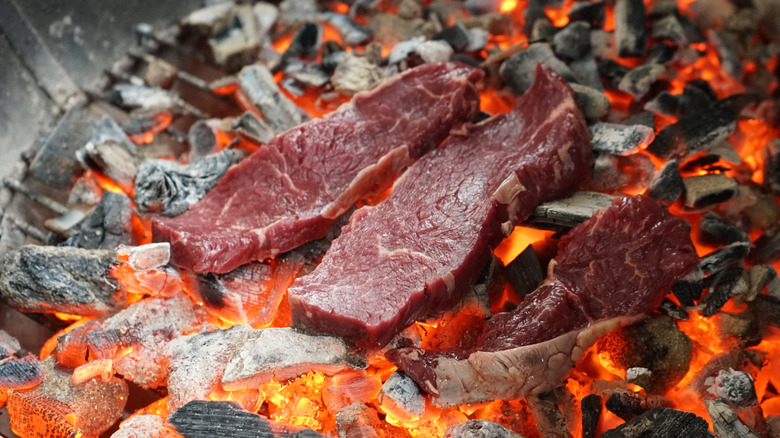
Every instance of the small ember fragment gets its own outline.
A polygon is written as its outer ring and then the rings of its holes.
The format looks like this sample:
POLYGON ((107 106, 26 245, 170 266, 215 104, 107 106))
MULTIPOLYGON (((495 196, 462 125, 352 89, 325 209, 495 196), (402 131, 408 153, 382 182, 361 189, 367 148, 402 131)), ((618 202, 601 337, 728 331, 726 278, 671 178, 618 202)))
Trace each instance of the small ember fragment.
POLYGON ((73 425, 74 414, 72 409, 65 404, 50 398, 19 391, 8 391, 8 414, 11 420, 11 428, 17 435, 34 438, 48 438, 52 437, 67 438, 77 438, 82 436, 81 431, 73 425))

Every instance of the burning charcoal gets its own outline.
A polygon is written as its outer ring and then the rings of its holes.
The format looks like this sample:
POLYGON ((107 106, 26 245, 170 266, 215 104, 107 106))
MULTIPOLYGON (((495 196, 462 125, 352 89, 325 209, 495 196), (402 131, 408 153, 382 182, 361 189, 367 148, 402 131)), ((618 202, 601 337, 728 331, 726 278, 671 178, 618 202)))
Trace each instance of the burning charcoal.
POLYGON ((68 198, 66 205, 70 208, 85 206, 86 207, 95 207, 102 198, 103 191, 91 175, 86 175, 77 180, 70 192, 68 198))
POLYGON ((595 122, 603 117, 608 113, 610 105, 609 100, 603 92, 590 87, 572 83, 571 85, 577 105, 589 123, 595 122))
POLYGON ((172 412, 192 400, 207 399, 212 390, 218 387, 233 349, 241 337, 253 329, 247 325, 238 325, 226 330, 218 330, 179 337, 170 342, 165 349, 165 354, 168 358, 166 365, 168 376, 168 408, 172 412))
POLYGON ((600 0, 596 1, 579 1, 574 3, 567 15, 568 15, 570 22, 583 21, 590 24, 594 28, 601 28, 604 24, 606 15, 605 12, 604 2, 600 0))
POLYGON ((772 139, 763 147, 764 177, 764 185, 776 195, 780 195, 780 139, 772 139))
POLYGON ((294 377, 312 370, 318 370, 326 372, 335 372, 345 368, 362 368, 366 367, 365 358, 352 352, 342 339, 328 336, 315 336, 302 334, 290 328, 269 328, 249 332, 238 341, 226 369, 222 382, 225 390, 232 390, 258 386, 272 378, 281 379, 294 377))
POLYGON ((754 385, 754 380, 751 375, 742 371, 736 371, 730 368, 728 371, 724 370, 720 370, 717 377, 708 379, 706 384, 709 384, 708 392, 721 399, 737 407, 747 407, 759 405, 754 385))
POLYGON ((601 438, 658 438, 676 436, 683 436, 689 438, 714 438, 713 434, 708 430, 708 422, 692 413, 665 408, 656 408, 636 418, 602 434, 601 438))
POLYGON ((595 394, 590 394, 582 399, 581 403, 582 419, 582 434, 583 438, 595 438, 598 424, 602 410, 602 400, 600 396, 595 394))
POLYGON ((144 388, 154 388, 164 384, 166 373, 164 367, 166 361, 165 348, 170 341, 186 333, 196 332, 202 326, 205 319, 202 311, 195 308, 192 302, 182 293, 171 298, 157 297, 147 298, 132 304, 120 312, 103 321, 102 326, 104 330, 122 330, 122 344, 133 348, 129 353, 114 361, 114 369, 126 378, 144 388))
MULTIPOLYGON (((700 311, 701 315, 707 317, 711 316, 718 312, 729 299, 736 295, 746 293, 748 286, 744 276, 745 272, 744 268, 738 267, 731 267, 719 272, 716 276, 714 283, 709 289, 708 294, 704 297, 703 301, 705 308, 700 311)), ((748 251, 746 247, 745 253, 748 251)))
POLYGON ((355 437, 368 438, 375 438, 379 436, 376 431, 379 428, 383 428, 387 427, 391 429, 395 426, 380 422, 376 411, 361 403, 354 403, 339 410, 336 414, 336 429, 339 438, 351 438, 355 437))
POLYGON ((176 216, 188 210, 190 206, 194 204, 206 195, 219 181, 231 165, 235 163, 240 156, 236 151, 226 150, 218 154, 206 156, 188 165, 182 165, 170 160, 147 160, 139 167, 135 190, 135 199, 139 210, 145 212, 152 212, 167 216, 176 216))
POLYGON ((568 66, 557 58, 555 56, 549 44, 545 43, 535 43, 509 57, 502 64, 499 71, 501 76, 507 84, 509 84, 517 94, 522 94, 530 87, 534 80, 537 64, 541 62, 548 65, 565 79, 569 81, 573 81, 574 77, 568 66))
POLYGON ((118 247, 117 251, 120 256, 126 256, 129 263, 133 270, 138 271, 158 268, 168 264, 170 257, 170 244, 167 242, 161 242, 157 243, 152 243, 134 247, 122 246, 118 247))
POLYGON ((283 53, 282 58, 284 64, 286 59, 305 58, 309 58, 316 55, 322 42, 322 26, 315 22, 308 21, 304 23, 302 27, 297 31, 293 37, 287 50, 283 53))
POLYGON ((606 409, 613 413, 625 421, 629 421, 634 418, 644 413, 648 410, 645 406, 641 397, 628 392, 620 391, 616 391, 610 395, 605 404, 606 409))
POLYGON ((13 431, 20 436, 41 437, 70 437, 74 438, 82 436, 82 432, 68 420, 73 414, 73 410, 65 404, 47 397, 42 397, 22 391, 9 391, 7 409, 10 420, 10 425, 13 431))
POLYGON ((110 438, 160 438, 164 437, 164 428, 166 430, 165 419, 160 416, 151 414, 140 415, 136 414, 125 420, 120 425, 120 429, 112 434, 110 438))
POLYGON ((776 225, 769 229, 756 240, 752 249, 747 259, 751 264, 761 264, 770 263, 780 258, 780 226, 776 225))
POLYGON ((511 262, 504 269, 503 274, 512 287, 516 294, 522 299, 523 297, 537 288, 544 278, 545 273, 535 252, 533 246, 529 246, 522 252, 511 262))
POLYGON ((653 376, 653 390, 660 393, 673 386, 687 373, 693 355, 692 342, 677 326, 674 320, 664 315, 654 315, 647 319, 631 326, 619 330, 601 339, 597 344, 597 350, 600 356, 607 358, 616 368, 625 369, 633 367, 642 367, 651 371, 653 376))
POLYGON ((724 32, 713 30, 708 31, 708 39, 716 49, 719 61, 724 71, 733 78, 738 79, 742 78, 742 67, 737 46, 735 42, 731 39, 729 35, 724 32))
POLYGON ((660 114, 678 117, 681 112, 679 108, 681 95, 673 95, 667 91, 663 91, 654 98, 645 104, 643 108, 648 111, 651 111, 660 114))
POLYGON ((210 125, 209 121, 199 120, 191 126, 188 132, 188 142, 190 146, 190 160, 193 161, 213 153, 217 148, 217 135, 215 131, 210 125))
POLYGON ((674 203, 682 194, 685 188, 682 177, 681 177, 677 160, 669 160, 654 177, 648 187, 648 195, 656 199, 670 203, 674 203))
POLYGON ((749 242, 750 240, 746 233, 732 222, 726 220, 714 212, 709 212, 702 217, 700 222, 698 236, 703 242, 715 245, 726 244, 730 244, 740 242, 749 242))
POLYGON ((682 119, 666 127, 659 133, 646 150, 659 158, 684 158, 690 153, 719 144, 729 136, 736 126, 736 117, 734 109, 723 105, 717 105, 711 108, 700 111, 682 119))
MULTIPOLYGON (((566 408, 560 400, 565 397, 571 397, 570 393, 564 389, 567 392, 565 396, 558 390, 552 390, 536 395, 526 397, 527 402, 532 415, 538 429, 542 437, 550 437, 559 436, 563 432, 568 432, 569 427, 566 415, 561 411, 566 408)), ((572 436, 569 432, 565 436, 572 436)))
POLYGON ((0 292, 4 301, 21 310, 33 312, 50 312, 55 311, 88 316, 103 315, 122 305, 123 301, 117 286, 108 276, 108 271, 116 262, 116 253, 108 250, 89 250, 71 247, 57 247, 28 245, 16 251, 9 251, 0 255, 0 292))
POLYGON ((73 184, 74 180, 85 171, 76 158, 76 151, 84 146, 92 136, 93 129, 92 120, 84 109, 79 106, 75 106, 66 112, 52 131, 46 135, 42 145, 30 165, 30 174, 35 178, 47 184, 63 190, 73 184))
POLYGON ((77 208, 69 210, 64 214, 56 218, 48 219, 44 222, 44 225, 47 229, 66 237, 70 237, 77 232, 77 227, 87 216, 87 212, 77 208))
POLYGON ((546 15, 537 19, 533 22, 531 33, 531 40, 539 42, 543 41, 547 42, 551 41, 558 30, 552 21, 546 15))
POLYGON ((335 28, 339 33, 347 46, 357 46, 365 43, 372 37, 372 33, 370 29, 356 22, 346 15, 335 13, 327 12, 320 15, 323 20, 335 28))
POLYGON ((621 57, 636 57, 644 55, 646 47, 647 41, 645 26, 646 15, 644 2, 640 0, 617 0, 614 7, 615 25, 615 37, 617 42, 618 54, 621 57))
POLYGON ((8 334, 5 330, 0 330, 0 360, 5 359, 17 353, 21 348, 18 340, 12 336, 8 334))
POLYGON ((271 422, 254 413, 242 409, 232 402, 220 401, 191 401, 174 412, 168 417, 168 421, 178 433, 187 438, 260 438, 276 436, 294 438, 314 438, 323 436, 309 429, 302 429, 271 422))
POLYGON ((590 50, 590 24, 583 21, 576 21, 570 23, 562 30, 555 34, 553 41, 553 46, 555 50, 555 54, 563 59, 579 59, 590 50))
POLYGON ((497 423, 485 420, 470 420, 462 424, 448 427, 445 432, 443 438, 521 438, 521 436, 497 423))
POLYGON ((575 80, 579 83, 603 92, 603 86, 598 69, 598 65, 595 58, 592 54, 589 53, 568 63, 575 80))
POLYGON ((113 87, 111 94, 112 100, 118 105, 126 108, 133 109, 140 108, 150 110, 157 110, 172 109, 178 106, 178 99, 174 95, 167 91, 157 87, 149 87, 141 85, 125 84, 118 84, 113 87))
POLYGON ((678 50, 676 46, 671 45, 661 41, 655 41, 650 47, 645 61, 649 64, 656 64, 665 65, 675 61, 675 57, 678 50))
POLYGON ((674 319, 678 321, 686 321, 689 317, 688 312, 683 309, 676 304, 672 301, 667 298, 661 303, 658 310, 674 319))
POLYGON ((257 117, 254 113, 247 111, 238 118, 232 128, 236 133, 243 137, 247 138, 256 143, 261 144, 267 144, 276 134, 272 128, 265 122, 257 117))
POLYGON ((77 154, 80 161, 89 167, 96 169, 112 179, 125 191, 130 191, 136 174, 139 160, 136 147, 127 137, 124 131, 111 118, 105 117, 94 124, 94 130, 91 140, 77 154))
MULTIPOLYGON (((614 36, 614 32, 609 32, 598 29, 592 29, 590 34, 591 46, 591 53, 597 58, 603 60, 599 64, 599 69, 605 68, 601 64, 605 61, 617 58, 617 50, 614 36)), ((611 61, 607 64, 611 65, 615 61, 611 61)), ((629 68, 625 68, 626 72, 629 68)))
POLYGON ((640 386, 646 390, 648 388, 652 388, 652 371, 646 368, 640 367, 631 367, 626 370, 626 382, 634 384, 640 386))
POLYGON ((685 30, 680 22, 675 15, 671 14, 659 19, 653 21, 651 36, 654 38, 665 39, 670 41, 679 46, 685 46, 689 44, 685 30))
POLYGON ((382 386, 381 403, 384 411, 390 411, 395 416, 414 418, 421 416, 425 409, 425 398, 424 394, 413 380, 407 375, 400 371, 396 371, 388 378, 382 386))
POLYGON ((275 132, 283 132, 302 123, 304 118, 301 112, 293 102, 284 96, 274 81, 270 72, 262 64, 254 64, 241 70, 238 81, 241 90, 275 132))
POLYGON ((224 31, 234 20, 236 16, 236 4, 232 1, 225 1, 211 4, 203 8, 195 10, 181 20, 182 27, 186 30, 205 36, 214 36, 224 31))
POLYGON ((92 212, 81 224, 77 240, 77 246, 88 249, 100 249, 115 250, 120 244, 132 244, 134 239, 132 229, 132 209, 130 200, 125 194, 106 191, 97 207, 92 212))
POLYGON ((610 59, 602 59, 598 65, 599 72, 608 88, 613 89, 617 89, 623 78, 630 70, 630 69, 610 59))
POLYGON ((698 209, 727 201, 734 196, 739 185, 737 181, 722 174, 708 174, 688 177, 682 179, 685 186, 685 206, 689 208, 698 209))
POLYGON ((22 390, 32 388, 40 384, 44 378, 44 371, 39 360, 36 356, 29 355, 19 359, 13 358, 0 363, 0 389, 5 390, 13 389, 14 390, 22 390))
POLYGON ((568 228, 576 225, 588 219, 597 211, 606 208, 611 204, 613 197, 608 195, 592 192, 576 192, 572 196, 563 199, 542 204, 537 207, 527 221, 530 223, 545 226, 552 226, 568 228))
POLYGON ((42 383, 30 391, 30 396, 60 404, 65 407, 75 415, 75 426, 86 436, 97 436, 105 431, 119 419, 124 409, 128 395, 128 386, 122 379, 112 377, 107 383, 100 379, 91 379, 79 384, 73 384, 71 373, 58 367, 52 357, 42 360, 45 377, 42 383))
POLYGON ((462 51, 466 49, 470 43, 470 35, 468 30, 462 24, 458 23, 456 24, 445 28, 432 37, 433 40, 440 40, 449 44, 453 50, 462 51))
POLYGON ((705 404, 712 420, 713 424, 713 428, 719 437, 724 438, 760 438, 760 435, 755 432, 741 421, 737 413, 724 402, 717 400, 706 400, 705 404))
POLYGON ((752 301, 762 293, 765 288, 768 289, 769 295, 780 298, 780 279, 775 268, 769 265, 757 265, 752 267, 748 270, 749 288, 746 299, 748 301, 752 301))
POLYGON ((653 129, 642 125, 635 125, 631 126, 608 123, 598 123, 591 126, 590 130, 592 137, 592 147, 594 151, 604 152, 617 155, 621 154, 625 154, 637 148, 650 143, 654 137, 654 133, 653 129))
POLYGON ((259 31, 257 19, 251 5, 240 5, 235 7, 235 17, 227 28, 208 40, 208 45, 211 51, 210 55, 214 63, 225 67, 229 72, 233 72, 256 60, 262 39, 265 35, 259 31))
POLYGON ((353 95, 361 91, 367 90, 372 87, 383 79, 387 77, 387 72, 364 58, 357 57, 348 52, 346 52, 340 56, 338 65, 331 78, 331 82, 336 90, 347 95, 353 95))
POLYGON ((632 95, 638 99, 642 97, 648 92, 659 76, 663 74, 665 70, 664 65, 654 64, 646 64, 631 70, 623 76, 618 85, 618 89, 632 95))
POLYGON ((711 274, 719 272, 729 266, 740 261, 748 254, 750 247, 750 243, 742 241, 730 244, 713 251, 702 258, 700 264, 701 269, 707 274, 711 274))
POLYGON ((453 53, 452 49, 446 42, 440 41, 428 41, 423 37, 417 37, 400 43, 395 46, 388 57, 388 62, 391 64, 399 63, 414 53, 421 58, 425 63, 442 62, 449 60, 453 53))
POLYGON ((374 41, 378 42, 384 47, 392 47, 401 42, 420 35, 424 24, 423 20, 419 18, 406 19, 394 14, 379 12, 372 17, 368 24, 374 35, 374 41))

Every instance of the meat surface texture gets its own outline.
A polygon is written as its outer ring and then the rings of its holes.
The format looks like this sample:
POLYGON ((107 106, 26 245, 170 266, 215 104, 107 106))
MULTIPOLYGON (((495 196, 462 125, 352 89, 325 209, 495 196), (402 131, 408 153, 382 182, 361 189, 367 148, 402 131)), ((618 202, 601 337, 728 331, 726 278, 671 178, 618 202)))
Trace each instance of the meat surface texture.
POLYGON ((509 113, 496 116, 470 128, 468 133, 453 136, 440 148, 431 152, 412 166, 396 183, 388 199, 374 207, 364 207, 355 212, 318 267, 310 274, 296 280, 289 292, 293 326, 345 337, 365 348, 380 348, 411 323, 431 313, 449 309, 461 299, 488 259, 489 251, 541 202, 563 196, 589 175, 591 154, 588 131, 567 84, 548 67, 540 64, 536 82, 509 113))
POLYGON ((481 71, 461 64, 448 63, 424 65, 402 73, 373 90, 357 95, 350 104, 322 119, 312 121, 282 133, 242 162, 229 170, 216 187, 186 213, 174 218, 158 218, 153 221, 153 239, 172 243, 172 264, 198 272, 224 273, 251 261, 267 259, 325 235, 335 220, 356 202, 375 192, 386 189, 406 167, 429 150, 435 148, 453 131, 461 130, 478 113, 479 97, 474 84, 482 75, 481 71))
POLYGON ((551 263, 547 279, 513 311, 495 315, 487 324, 476 351, 431 351, 414 348, 395 349, 386 353, 387 358, 410 376, 432 396, 435 405, 448 406, 497 399, 515 399, 547 391, 560 385, 587 349, 601 337, 613 330, 638 321, 656 309, 673 284, 697 266, 699 260, 689 237, 689 226, 685 221, 672 215, 650 198, 639 196, 615 200, 611 206, 572 230, 561 239, 558 257, 551 263))

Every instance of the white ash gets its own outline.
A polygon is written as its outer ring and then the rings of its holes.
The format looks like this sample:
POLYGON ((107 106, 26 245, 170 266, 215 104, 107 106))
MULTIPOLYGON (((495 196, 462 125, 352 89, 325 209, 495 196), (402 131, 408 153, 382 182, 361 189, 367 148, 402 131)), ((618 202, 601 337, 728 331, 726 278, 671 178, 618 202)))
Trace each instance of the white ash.
POLYGON ((389 63, 394 64, 406 59, 410 54, 417 54, 426 63, 448 62, 454 51, 451 46, 444 41, 435 40, 433 41, 427 41, 424 37, 420 36, 402 42, 395 46, 388 58, 389 63))
POLYGON ((716 377, 708 377, 705 381, 705 385, 709 393, 734 405, 744 407, 756 405, 758 402, 755 390, 753 377, 747 373, 730 368, 727 370, 720 370, 716 377))
POLYGON ((414 416, 421 416, 425 409, 425 396, 419 387, 410 376, 400 371, 396 371, 385 382, 382 386, 382 396, 391 399, 398 406, 414 416))
POLYGON ((164 435, 165 421, 161 416, 149 414, 147 415, 135 415, 122 422, 119 430, 113 433, 110 438, 157 438, 164 435))
POLYGON ((273 379, 281 380, 296 377, 313 370, 333 373, 346 368, 365 368, 367 363, 364 357, 353 353, 343 339, 329 336, 319 336, 303 334, 291 328, 267 328, 260 330, 255 330, 247 333, 237 342, 222 379, 224 389, 233 390, 254 387, 273 379))
POLYGON ((626 381, 634 381, 640 378, 648 377, 652 375, 651 370, 641 367, 631 367, 626 370, 626 381))
POLYGON ((121 256, 128 256, 128 262, 133 269, 137 271, 147 270, 161 267, 167 265, 170 259, 170 243, 166 242, 161 242, 157 243, 153 243, 137 246, 132 246, 120 245, 117 249, 117 253, 121 256))
POLYGON ((487 30, 480 28, 476 27, 467 30, 469 35, 469 43, 465 50, 467 52, 471 52, 481 50, 486 47, 489 39, 490 34, 487 30))
POLYGON ((611 123, 596 123, 589 128, 592 136, 592 144, 593 150, 617 155, 629 153, 642 145, 647 145, 655 138, 655 134, 652 128, 642 125, 623 125, 611 123))

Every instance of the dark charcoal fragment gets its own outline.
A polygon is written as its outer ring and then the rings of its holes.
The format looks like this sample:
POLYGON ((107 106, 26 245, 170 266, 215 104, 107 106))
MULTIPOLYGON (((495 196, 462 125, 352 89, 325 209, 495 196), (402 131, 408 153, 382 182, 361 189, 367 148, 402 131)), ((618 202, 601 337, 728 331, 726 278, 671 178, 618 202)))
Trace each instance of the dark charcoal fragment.
POLYGON ((306 22, 296 33, 293 37, 289 47, 283 54, 283 58, 290 58, 307 57, 316 55, 319 49, 321 43, 323 30, 321 25, 315 22, 306 22))
POLYGON ((121 244, 133 245, 132 220, 132 206, 129 198, 125 194, 106 191, 97 207, 93 211, 81 224, 81 228, 77 240, 77 246, 88 249, 103 249, 114 250, 121 244))
POLYGON ((665 39, 673 43, 678 46, 685 46, 688 44, 687 33, 675 14, 670 14, 660 19, 654 20, 652 25, 651 36, 654 38, 665 39))
POLYGON ((603 84, 600 77, 595 56, 589 52, 577 59, 569 62, 569 66, 575 79, 578 83, 595 89, 600 91, 604 90, 603 84))
POLYGON ((624 124, 631 125, 643 125, 654 129, 654 114, 649 111, 644 111, 630 116, 624 120, 624 124))
POLYGON ((602 410, 602 400, 600 396, 596 394, 590 394, 582 399, 581 403, 582 419, 582 434, 583 438, 596 438, 596 431, 602 410))
POLYGON ((619 57, 635 57, 644 55, 646 47, 647 41, 645 26, 646 15, 644 2, 641 0, 617 0, 615 6, 614 12, 615 20, 615 34, 618 50, 619 57))
POLYGON ((654 64, 645 64, 631 70, 624 75, 618 84, 618 89, 632 95, 638 99, 644 96, 659 77, 664 73, 665 69, 664 65, 654 64))
POLYGON ((167 160, 147 160, 139 168, 135 189, 135 199, 139 210, 145 212, 152 212, 167 216, 175 216, 187 211, 189 207, 205 196, 219 181, 231 165, 238 161, 240 154, 233 150, 226 150, 218 154, 207 156, 188 165, 181 165, 176 162, 167 160))
POLYGON ((555 35, 553 39, 553 45, 556 55, 565 59, 578 59, 584 55, 590 50, 590 30, 591 26, 587 22, 581 21, 573 21, 555 35))
POLYGON ((273 437, 288 438, 321 437, 323 436, 309 429, 303 430, 271 422, 251 412, 243 410, 237 405, 231 402, 215 401, 191 401, 178 409, 169 416, 168 420, 173 426, 175 430, 186 438, 268 438, 273 437))
POLYGON ((752 301, 761 295, 764 289, 767 289, 769 295, 780 298, 780 279, 775 268, 769 265, 757 265, 752 267, 748 270, 749 286, 748 292, 746 298, 747 301, 752 301))
POLYGON ((708 33, 709 40, 716 49, 719 61, 724 71, 731 77, 739 80, 742 76, 742 65, 740 61, 739 50, 736 43, 729 35, 722 31, 710 30, 708 33))
POLYGON ((672 318, 678 321, 684 321, 690 318, 688 312, 680 307, 672 301, 667 298, 665 298, 660 305, 658 310, 663 313, 672 318))
POLYGON ((761 436, 743 423, 736 412, 724 402, 719 400, 706 400, 705 403, 708 411, 713 422, 713 427, 718 436, 722 438, 760 438, 761 436))
POLYGON ((467 29, 461 24, 455 24, 457 25, 446 27, 431 38, 434 40, 439 40, 447 42, 454 50, 458 51, 466 49, 470 42, 470 37, 467 29))
POLYGON ((545 270, 543 270, 540 262, 532 245, 528 245, 514 260, 507 265, 502 274, 510 284, 517 295, 521 299, 531 292, 535 290, 545 277, 545 270))
POLYGON ((13 358, 0 364, 0 389, 5 390, 14 389, 12 390, 28 389, 38 385, 44 380, 44 370, 39 360, 36 356, 30 355, 20 359, 13 358))
POLYGON ((764 173, 764 186, 776 195, 780 195, 780 140, 776 139, 772 139, 767 143, 763 149, 763 157, 764 165, 763 169, 764 173))
POLYGON ((742 371, 731 370, 721 370, 718 375, 714 380, 712 385, 709 390, 712 394, 736 407, 742 408, 759 405, 753 379, 749 374, 742 371))
POLYGON ((590 130, 592 137, 592 147, 594 151, 609 153, 616 155, 625 154, 643 145, 649 144, 654 137, 654 129, 641 125, 624 125, 609 123, 598 123, 590 126, 590 130))
POLYGON ((705 110, 701 110, 666 127, 658 134, 647 150, 654 155, 661 158, 684 158, 690 153, 719 144, 729 136, 736 126, 736 110, 725 103, 705 110))
POLYGON ((540 0, 529 0, 528 4, 523 11, 524 24, 523 29, 523 33, 526 35, 532 35, 534 25, 537 21, 544 20, 550 20, 542 6, 540 0))
POLYGON ((462 424, 448 427, 445 432, 443 438, 521 438, 521 436, 497 423, 485 420, 470 420, 462 424))
POLYGON ((722 271, 717 274, 713 284, 709 289, 708 293, 704 298, 705 308, 700 311, 701 315, 707 317, 712 316, 720 310, 730 298, 738 294, 747 292, 747 283, 744 277, 745 272, 744 268, 738 267, 732 267, 722 271))
POLYGON ((738 262, 747 256, 750 249, 750 242, 739 241, 725 246, 713 251, 702 258, 699 266, 706 274, 713 274, 718 272, 733 264, 738 262))
POLYGON ((769 229, 763 234, 753 243, 753 247, 746 260, 752 264, 763 264, 770 263, 780 258, 780 225, 775 225, 769 229))
POLYGON ((739 185, 737 181, 722 174, 710 174, 687 177, 682 180, 685 186, 685 206, 689 208, 697 209, 706 207, 727 201, 735 195, 739 185))
POLYGON ((254 113, 247 111, 238 118, 233 126, 234 131, 241 136, 259 144, 267 144, 276 134, 272 128, 264 121, 258 118, 254 113))
POLYGON ((656 408, 601 435, 601 438, 662 438, 675 437, 698 438, 716 438, 709 430, 707 421, 691 413, 665 408, 656 408))
POLYGON ((749 242, 750 240, 747 234, 734 223, 725 219, 713 212, 709 212, 702 217, 699 226, 698 235, 699 239, 706 243, 715 245, 728 244, 739 242, 749 242))
POLYGON ((569 67, 555 56, 549 44, 545 43, 536 43, 529 46, 529 47, 516 53, 504 61, 500 68, 500 74, 506 83, 510 85, 515 92, 519 94, 523 93, 530 87, 534 80, 537 64, 541 62, 549 66, 568 81, 572 81, 574 77, 569 67))
POLYGON ((639 397, 630 393, 622 391, 616 391, 611 394, 605 403, 606 409, 613 413, 625 421, 629 421, 637 416, 641 415, 647 411, 642 402, 643 400, 639 397))
POLYGON ((588 122, 592 123, 597 121, 603 117, 608 113, 610 105, 609 101, 605 94, 601 91, 588 86, 572 83, 571 85, 578 108, 580 109, 588 122))
POLYGON ((570 22, 579 21, 584 21, 590 24, 594 28, 601 28, 604 24, 606 15, 605 12, 604 1, 600 0, 596 1, 585 1, 575 2, 568 14, 570 22))
POLYGON ((629 68, 609 59, 604 59, 598 63, 598 69, 600 74, 610 89, 617 89, 619 84, 623 78, 630 70, 629 68))
POLYGON ((123 303, 118 298, 117 286, 108 276, 108 271, 116 262, 117 257, 115 252, 107 250, 89 250, 71 247, 56 247, 27 245, 16 251, 5 252, 0 257, 0 293, 5 302, 23 311, 42 312, 58 311, 77 315, 94 316, 108 313, 123 303))
POLYGON ((83 108, 76 106, 67 111, 53 130, 47 134, 38 152, 30 165, 30 173, 35 178, 59 189, 64 189, 70 186, 84 171, 76 156, 76 152, 88 142, 92 134, 92 120, 83 108))
POLYGON ((571 395, 564 387, 551 390, 537 395, 530 395, 525 398, 534 421, 539 432, 542 437, 558 436, 563 431, 568 431, 569 427, 567 423, 567 419, 563 411, 567 408, 566 404, 571 395))
POLYGON ((685 188, 682 178, 680 174, 677 160, 669 160, 655 176, 649 185, 648 190, 648 195, 655 199, 670 203, 674 203, 682 194, 685 188))
POLYGON ((188 141, 190 145, 190 152, 189 156, 191 161, 193 161, 210 154, 216 150, 217 144, 217 139, 216 134, 206 121, 200 120, 192 125, 188 133, 188 141))

